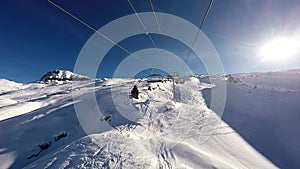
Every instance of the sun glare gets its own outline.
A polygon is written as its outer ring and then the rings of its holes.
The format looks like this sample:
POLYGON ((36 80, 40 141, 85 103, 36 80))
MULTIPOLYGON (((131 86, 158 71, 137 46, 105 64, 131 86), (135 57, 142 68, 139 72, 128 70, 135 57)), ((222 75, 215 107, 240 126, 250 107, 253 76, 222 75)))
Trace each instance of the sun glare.
POLYGON ((259 52, 260 52, 260 56, 263 57, 263 60, 268 61, 277 61, 275 62, 284 61, 288 61, 294 57, 295 57, 296 53, 299 52, 299 41, 294 38, 290 38, 282 37, 280 38, 276 38, 264 44, 261 48, 259 52))

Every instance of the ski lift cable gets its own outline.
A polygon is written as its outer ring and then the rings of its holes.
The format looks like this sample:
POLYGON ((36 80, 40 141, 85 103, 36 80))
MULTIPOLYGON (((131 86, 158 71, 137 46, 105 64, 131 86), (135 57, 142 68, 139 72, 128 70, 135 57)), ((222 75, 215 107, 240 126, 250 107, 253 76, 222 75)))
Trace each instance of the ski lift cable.
MULTIPOLYGON (((162 34, 161 31, 160 26, 158 20, 158 18, 155 11, 154 6, 152 2, 152 0, 149 0, 150 5, 153 13, 154 18, 155 18, 156 23, 159 33, 162 34)), ((173 82, 173 86, 172 84, 173 88, 173 100, 176 104, 176 93, 175 89, 176 91, 175 86, 175 73, 176 75, 175 71, 172 76, 173 82)))
MULTIPOLYGON (((147 28, 146 27, 144 23, 140 17, 137 11, 134 6, 130 0, 128 0, 128 2, 130 6, 135 14, 139 22, 142 26, 146 34, 149 38, 154 47, 158 54, 161 58, 164 58, 161 53, 158 49, 156 44, 155 43, 152 37, 149 33, 147 28)), ((157 68, 153 67, 152 68, 151 75, 154 70, 155 69, 157 68)), ((167 61, 166 63, 165 59, 163 59, 166 65, 167 65, 167 61)), ((158 23, 157 21, 156 23, 158 23)), ((159 30, 160 32, 160 29, 159 30)))
MULTIPOLYGON (((144 23, 140 17, 137 11, 134 6, 130 0, 128 0, 128 2, 130 5, 136 16, 143 28, 147 36, 148 36, 156 50, 161 57, 162 57, 161 53, 159 52, 157 46, 154 41, 152 37, 149 33, 147 28, 146 27, 144 23)), ((157 20, 156 19, 156 24, 158 24, 157 20)))
POLYGON ((153 0, 149 0, 150 4, 153 14, 153 15, 155 19, 156 24, 158 28, 158 31, 161 33, 159 24, 157 16, 155 11, 154 8, 152 1, 153 0))
POLYGON ((50 0, 47 1, 57 8, 71 17, 79 22, 99 35, 110 42, 118 47, 130 55, 134 56, 134 57, 145 65, 151 67, 153 67, 154 66, 144 63, 142 59, 141 59, 133 53, 128 50, 113 40, 107 36, 103 34, 85 22, 72 14, 66 10, 50 0))
POLYGON ((192 46, 191 46, 187 56, 185 59, 184 63, 187 64, 187 63, 192 51, 198 37, 203 26, 206 19, 208 15, 210 10, 213 3, 213 0, 210 0, 209 6, 208 7, 202 20, 200 26, 199 24, 199 28, 193 41, 192 46))
POLYGON ((140 23, 145 31, 146 34, 148 34, 147 28, 145 26, 138 14, 136 10, 130 0, 128 0, 128 2, 131 8, 135 14, 140 23))
MULTIPOLYGON (((158 19, 154 6, 152 2, 152 0, 149 0, 150 6, 152 10, 155 21, 160 35, 162 35, 161 28, 159 24, 158 19)), ((165 57, 162 57, 165 63, 168 63, 165 57)), ((161 42, 163 42, 162 40, 161 42)))

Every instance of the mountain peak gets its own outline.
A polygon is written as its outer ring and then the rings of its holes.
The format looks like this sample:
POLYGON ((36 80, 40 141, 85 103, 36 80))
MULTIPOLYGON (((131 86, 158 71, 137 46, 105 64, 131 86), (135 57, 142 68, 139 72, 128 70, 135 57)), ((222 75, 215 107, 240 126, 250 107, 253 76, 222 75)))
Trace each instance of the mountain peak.
POLYGON ((57 70, 47 72, 46 74, 42 76, 42 78, 38 81, 43 82, 61 81, 82 81, 89 80, 90 78, 85 76, 79 75, 70 71, 66 70, 61 70, 57 69, 57 70))

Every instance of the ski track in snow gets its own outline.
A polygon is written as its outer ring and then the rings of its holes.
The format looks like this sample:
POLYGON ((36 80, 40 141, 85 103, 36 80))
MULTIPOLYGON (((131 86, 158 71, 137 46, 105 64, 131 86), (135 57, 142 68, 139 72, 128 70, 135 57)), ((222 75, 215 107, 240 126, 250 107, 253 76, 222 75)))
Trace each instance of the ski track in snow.
MULTIPOLYGON (((15 158, 13 162, 7 161, 2 168, 19 168, 23 167, 28 168, 154 168, 164 169, 185 168, 263 168, 270 169, 276 167, 251 147, 233 130, 212 111, 207 107, 200 91, 204 89, 213 87, 213 85, 201 83, 195 78, 190 78, 183 84, 176 85, 176 96, 177 102, 172 101, 172 82, 150 84, 152 89, 148 91, 148 83, 144 80, 140 81, 131 79, 108 79, 92 81, 86 81, 62 84, 27 84, 21 89, 5 93, 0 96, 0 101, 6 99, 6 103, 0 106, 0 148, 5 148, 0 155, 0 159, 15 158), (73 105, 81 101, 74 102, 72 98, 88 94, 95 91, 98 100, 108 111, 106 115, 110 115, 112 121, 108 123, 113 125, 113 129, 96 134, 86 136, 77 119, 73 105), (140 90, 139 99, 133 99, 121 100, 123 104, 133 105, 139 114, 138 124, 123 124, 115 113, 116 109, 108 106, 114 105, 106 100, 107 90, 118 91, 115 100, 119 101, 117 97, 128 95, 134 83, 140 90)), ((107 123, 100 119, 98 123, 107 123)))

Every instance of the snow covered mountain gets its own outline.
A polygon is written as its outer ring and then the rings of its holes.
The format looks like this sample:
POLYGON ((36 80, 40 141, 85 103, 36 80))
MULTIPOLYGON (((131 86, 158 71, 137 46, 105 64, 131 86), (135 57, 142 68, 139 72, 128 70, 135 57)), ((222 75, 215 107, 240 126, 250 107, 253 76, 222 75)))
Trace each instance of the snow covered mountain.
POLYGON ((65 70, 55 70, 53 71, 47 72, 40 80, 40 82, 44 82, 57 81, 55 82, 62 81, 80 81, 89 80, 89 78, 85 76, 79 75, 69 71, 65 70))
MULTIPOLYGON (((198 81, 202 78, 189 77, 184 84, 176 84, 176 94, 177 102, 172 101, 173 97, 172 92, 173 87, 170 81, 149 84, 146 80, 128 79, 112 79, 76 81, 62 84, 56 83, 43 84, 37 83, 23 84, 20 89, 0 94, 0 99, 10 99, 11 103, 0 104, 0 168, 131 168, 235 168, 264 168, 268 169, 278 168, 252 147, 235 131, 225 122, 206 106, 206 100, 202 97, 202 92, 214 86, 198 81), (88 119, 91 115, 99 126, 97 132, 87 136, 74 106, 90 103, 89 96, 94 93, 97 99, 97 104, 87 107, 84 117, 88 119), (135 84, 139 90, 139 100, 129 97, 130 90, 135 84), (132 111, 124 111, 126 106, 133 107, 136 114, 135 121, 125 117, 132 116, 132 111), (102 114, 94 114, 96 107, 101 109, 102 114), (113 128, 101 128, 107 124, 113 128)), ((46 77, 65 78, 73 78, 73 76, 51 76, 46 77)), ((86 121, 86 125, 93 125, 91 121, 86 121)), ((53 73, 59 75, 64 73, 53 73)), ((48 80, 44 76, 43 80, 48 80)))

